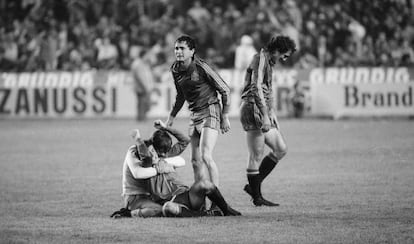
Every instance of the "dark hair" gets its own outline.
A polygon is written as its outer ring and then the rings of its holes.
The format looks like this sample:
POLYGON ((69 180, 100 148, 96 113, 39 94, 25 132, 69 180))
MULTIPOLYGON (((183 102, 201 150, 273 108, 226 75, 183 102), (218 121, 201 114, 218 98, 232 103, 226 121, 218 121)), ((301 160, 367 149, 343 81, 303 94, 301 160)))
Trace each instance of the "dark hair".
POLYGON ((163 130, 158 130, 154 132, 152 138, 152 144, 156 152, 161 156, 165 155, 170 149, 172 145, 172 140, 168 132, 167 132, 163 130))
POLYGON ((272 53, 272 52, 277 51, 280 53, 285 53, 289 51, 290 50, 292 50, 292 53, 296 51, 296 45, 293 40, 290 37, 286 36, 280 35, 278 36, 273 36, 267 44, 266 47, 267 50, 272 53))
POLYGON ((176 43, 179 42, 185 42, 189 48, 190 49, 194 49, 196 48, 196 44, 194 38, 190 37, 192 36, 185 35, 183 35, 179 37, 176 41, 176 43))

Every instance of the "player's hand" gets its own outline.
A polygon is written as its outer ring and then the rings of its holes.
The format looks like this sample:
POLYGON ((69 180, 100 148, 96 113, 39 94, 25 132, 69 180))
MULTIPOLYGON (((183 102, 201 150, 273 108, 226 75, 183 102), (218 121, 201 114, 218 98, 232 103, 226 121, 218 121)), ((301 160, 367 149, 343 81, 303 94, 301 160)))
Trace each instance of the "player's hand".
POLYGON ((131 154, 135 156, 137 155, 138 151, 138 149, 136 145, 133 145, 128 149, 131 154))
POLYGON ((135 129, 131 132, 131 136, 134 141, 136 141, 140 139, 141 139, 141 137, 139 129, 135 129))
POLYGON ((167 163, 165 160, 161 159, 160 159, 158 163, 154 165, 154 167, 157 171, 158 174, 169 173, 175 172, 175 169, 173 165, 167 163))
POLYGON ((223 134, 229 131, 230 129, 231 128, 229 119, 227 114, 223 114, 222 116, 221 123, 221 131, 223 134))
POLYGON ((263 120, 263 124, 261 128, 261 131, 264 133, 268 132, 270 130, 271 126, 270 119, 268 115, 266 115, 268 114, 264 115, 263 120))
POLYGON ((272 109, 269 114, 270 123, 275 125, 277 129, 278 128, 279 130, 279 125, 276 114, 272 109))
POLYGON ((174 117, 171 116, 170 115, 165 123, 166 127, 171 127, 173 125, 174 117))
POLYGON ((154 123, 154 127, 157 129, 162 129, 167 127, 165 123, 163 121, 159 120, 155 120, 154 123))

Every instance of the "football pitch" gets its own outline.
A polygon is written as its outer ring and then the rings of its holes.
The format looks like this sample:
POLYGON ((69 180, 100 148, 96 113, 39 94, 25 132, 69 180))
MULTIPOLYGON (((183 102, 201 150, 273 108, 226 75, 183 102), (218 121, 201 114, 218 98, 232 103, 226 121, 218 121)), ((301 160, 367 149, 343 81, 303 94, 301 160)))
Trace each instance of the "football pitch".
MULTIPOLYGON (((237 217, 171 218, 153 218, 111 219, 108 215, 122 207, 121 188, 121 176, 123 160, 128 146, 133 143, 129 132, 134 128, 140 128, 143 137, 149 137, 153 130, 152 121, 138 123, 132 120, 0 120, 0 243, 414 243, 414 121, 400 119, 328 120, 307 119, 301 120, 280 119, 280 123, 289 148, 288 154, 277 166, 264 183, 262 192, 267 199, 281 203, 280 207, 255 207, 242 189, 246 181, 245 170, 247 157, 245 136, 237 119, 233 119, 231 132, 219 137, 213 156, 220 170, 220 189, 231 206, 242 212, 243 216, 237 217)), ((193 179, 192 167, 189 162, 190 148, 183 153, 188 165, 178 171, 184 182, 191 184, 193 179)), ((187 132, 187 119, 177 119, 174 126, 187 132)))

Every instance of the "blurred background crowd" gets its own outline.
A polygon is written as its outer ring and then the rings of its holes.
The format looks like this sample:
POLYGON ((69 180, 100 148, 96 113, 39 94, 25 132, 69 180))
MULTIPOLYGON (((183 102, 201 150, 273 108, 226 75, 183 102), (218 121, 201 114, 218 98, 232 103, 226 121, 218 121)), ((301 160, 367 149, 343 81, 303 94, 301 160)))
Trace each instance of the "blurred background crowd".
POLYGON ((298 47, 298 51, 292 59, 283 65, 289 67, 310 68, 314 67, 381 66, 412 66, 414 62, 414 0, 237 0, 39 0, 0 0, 0 71, 14 71, 63 70, 67 71, 97 69, 130 69, 134 59, 144 59, 152 68, 168 69, 174 59, 173 52, 174 41, 182 32, 191 35, 197 39, 198 45, 197 51, 200 56, 219 68, 244 68, 246 56, 258 49, 265 44, 271 35, 284 34, 294 39, 298 47))

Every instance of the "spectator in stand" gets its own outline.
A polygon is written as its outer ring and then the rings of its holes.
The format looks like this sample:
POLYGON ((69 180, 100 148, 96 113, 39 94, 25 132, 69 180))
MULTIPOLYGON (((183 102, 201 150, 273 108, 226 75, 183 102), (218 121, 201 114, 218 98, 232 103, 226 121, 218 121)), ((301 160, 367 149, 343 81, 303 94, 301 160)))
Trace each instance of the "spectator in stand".
MULTIPOLYGON (((307 51, 295 53, 301 57, 294 57, 283 66, 294 66, 296 60, 306 60, 310 57, 324 58, 318 61, 319 65, 329 66, 334 65, 334 55, 336 47, 340 46, 345 54, 353 58, 346 65, 368 66, 383 65, 402 65, 411 59, 410 53, 399 57, 406 62, 389 62, 387 57, 396 55, 388 46, 395 40, 398 44, 406 42, 413 47, 414 27, 413 3, 409 0, 357 1, 335 1, 317 0, 296 4, 296 0, 282 0, 274 1, 268 0, 242 1, 230 0, 222 2, 195 0, 193 6, 186 6, 185 1, 169 1, 159 0, 147 1, 129 0, 97 1, 86 0, 54 1, 35 0, 31 1, 15 1, 0 7, 0 39, 4 40, 8 32, 12 32, 12 43, 17 44, 17 60, 15 46, 5 48, 6 56, 15 61, 15 69, 21 71, 33 71, 46 68, 52 69, 64 67, 60 64, 56 66, 56 58, 63 54, 66 42, 73 41, 75 49, 81 50, 82 59, 92 67, 107 69, 120 67, 128 70, 130 59, 125 59, 125 41, 115 42, 115 46, 122 46, 116 59, 104 65, 99 64, 101 56, 82 52, 89 49, 95 52, 95 48, 88 44, 106 36, 113 40, 120 36, 131 34, 131 42, 147 48, 152 47, 175 26, 179 26, 179 32, 175 36, 185 33, 197 37, 199 45, 198 53, 202 58, 206 58, 207 50, 215 49, 224 59, 219 68, 232 68, 234 59, 235 45, 244 33, 250 33, 257 48, 263 45, 273 32, 284 33, 294 38, 299 45, 307 51), (326 55, 319 55, 309 43, 316 44, 321 35, 326 37, 326 55), (43 40, 39 36, 45 22, 50 25, 50 29, 59 32, 43 40), (372 46, 366 43, 367 38, 375 40, 372 46), (370 57, 373 52, 375 57, 370 57)), ((172 55, 162 55, 171 58, 172 55)))
POLYGON ((203 22, 206 22, 210 20, 211 16, 210 12, 205 8, 202 5, 200 0, 196 0, 193 2, 193 6, 188 10, 187 14, 199 24, 203 22))
POLYGON ((130 43, 128 35, 128 33, 124 32, 122 32, 119 39, 117 43, 118 43, 119 57, 119 61, 121 65, 121 68, 125 68, 124 69, 129 66, 131 62, 129 58, 130 47, 130 43))
POLYGON ((18 60, 18 47, 14 39, 14 36, 12 32, 10 32, 5 34, 4 43, 3 45, 4 49, 4 58, 15 64, 17 64, 18 60))
POLYGON ((137 99, 137 107, 136 105, 137 111, 137 121, 145 121, 147 117, 146 115, 149 110, 151 105, 151 101, 150 96, 154 86, 155 82, 153 72, 149 63, 145 56, 146 56, 144 51, 141 51, 140 55, 134 58, 134 60, 131 65, 131 72, 134 82, 135 91, 137 99))
POLYGON ((305 106, 305 93, 300 81, 298 81, 300 80, 296 81, 289 95, 292 108, 292 114, 294 118, 302 118, 304 114, 305 106))
POLYGON ((56 31, 53 29, 49 29, 41 34, 40 44, 39 57, 44 70, 48 71, 55 70, 57 66, 57 53, 58 43, 56 35, 56 31))
POLYGON ((413 67, 414 63, 414 50, 412 46, 412 45, 409 44, 408 40, 403 40, 402 43, 401 50, 402 54, 401 59, 401 65, 404 66, 409 66, 413 67))
POLYGON ((95 42, 96 47, 98 52, 97 53, 97 59, 98 67, 104 69, 109 69, 114 68, 116 67, 116 63, 118 56, 118 51, 115 45, 113 45, 109 37, 105 36, 101 39, 97 39, 95 42))
POLYGON ((0 47, 0 70, 4 72, 7 72, 14 71, 14 70, 16 67, 15 63, 5 58, 5 51, 3 47, 1 45, 0 47))
POLYGON ((239 71, 245 71, 246 69, 249 65, 254 56, 257 52, 256 48, 254 46, 253 39, 248 35, 243 35, 240 40, 240 45, 236 47, 234 65, 235 69, 239 71))

